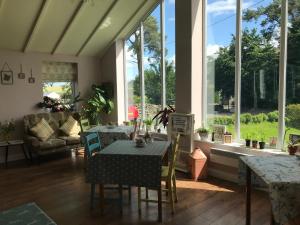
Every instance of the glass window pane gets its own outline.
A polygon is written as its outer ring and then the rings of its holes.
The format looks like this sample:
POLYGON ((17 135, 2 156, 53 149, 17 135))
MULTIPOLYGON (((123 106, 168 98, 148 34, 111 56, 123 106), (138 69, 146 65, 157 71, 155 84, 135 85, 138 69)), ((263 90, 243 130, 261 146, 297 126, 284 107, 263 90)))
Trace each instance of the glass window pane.
POLYGON ((281 7, 278 1, 269 0, 263 1, 256 1, 244 1, 243 8, 242 64, 241 91, 241 114, 240 118, 241 128, 241 135, 242 139, 248 139, 255 140, 259 142, 266 142, 271 144, 271 147, 275 147, 275 143, 278 135, 278 90, 279 78, 278 74, 279 70, 279 54, 280 50, 279 46, 280 32, 279 22, 281 7))
POLYGON ((207 113, 208 125, 218 124, 219 125, 226 125, 226 130, 234 134, 234 92, 235 70, 235 38, 234 40, 236 25, 235 27, 236 15, 236 1, 229 1, 207 0, 207 47, 206 45, 207 52, 207 113))
POLYGON ((288 139, 290 134, 300 135, 300 0, 289 0, 288 30, 287 59, 287 67, 286 90, 286 116, 285 120, 286 122, 287 134, 285 138, 285 144, 288 144, 288 139))

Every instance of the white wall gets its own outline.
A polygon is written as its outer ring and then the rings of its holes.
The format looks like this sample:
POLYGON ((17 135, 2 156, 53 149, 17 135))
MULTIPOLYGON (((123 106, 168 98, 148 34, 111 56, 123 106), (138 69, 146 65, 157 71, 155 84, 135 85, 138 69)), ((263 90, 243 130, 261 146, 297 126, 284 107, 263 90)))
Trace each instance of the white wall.
MULTIPOLYGON (((0 121, 3 121, 13 119, 16 121, 16 131, 14 135, 15 138, 22 138, 23 132, 23 126, 22 121, 24 115, 41 111, 35 107, 36 103, 42 101, 42 84, 41 75, 42 61, 59 61, 77 63, 78 65, 78 91, 81 92, 81 97, 85 97, 89 94, 90 88, 93 83, 99 83, 100 79, 100 61, 98 58, 90 57, 77 57, 36 53, 23 53, 11 51, 6 51, 0 50, 0 70, 6 61, 14 74, 14 80, 13 85, 4 85, 0 84, 0 121), (18 79, 17 75, 20 71, 20 63, 23 67, 23 71, 26 75, 25 80, 18 79), (33 75, 37 81, 33 84, 28 84, 28 78, 30 75, 30 71, 32 67, 33 75)), ((0 150, 0 162, 3 161, 2 153, 5 152, 0 150)))

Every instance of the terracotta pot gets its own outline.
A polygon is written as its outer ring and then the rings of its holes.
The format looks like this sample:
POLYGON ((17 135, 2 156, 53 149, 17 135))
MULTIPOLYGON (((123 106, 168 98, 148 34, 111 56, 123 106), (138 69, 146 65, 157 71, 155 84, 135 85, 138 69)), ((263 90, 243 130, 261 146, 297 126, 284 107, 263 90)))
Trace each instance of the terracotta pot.
POLYGON ((296 151, 297 153, 298 146, 288 146, 288 151, 290 155, 295 155, 296 151))
POLYGON ((252 148, 257 148, 258 142, 259 141, 253 140, 252 141, 252 148))

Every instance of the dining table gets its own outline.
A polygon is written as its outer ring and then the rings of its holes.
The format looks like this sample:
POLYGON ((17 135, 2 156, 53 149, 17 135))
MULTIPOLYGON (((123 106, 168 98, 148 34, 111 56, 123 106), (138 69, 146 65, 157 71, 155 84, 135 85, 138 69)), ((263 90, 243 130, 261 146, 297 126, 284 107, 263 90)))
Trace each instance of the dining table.
POLYGON ((288 221, 300 216, 300 159, 296 156, 280 155, 272 156, 244 156, 240 157, 241 161, 246 164, 246 225, 251 225, 251 177, 254 173, 261 178, 266 183, 271 205, 271 219, 270 224, 286 224, 288 221))
POLYGON ((97 125, 99 126, 95 126, 85 131, 84 133, 88 134, 89 133, 94 132, 98 133, 101 143, 101 145, 105 147, 106 146, 110 145, 112 143, 117 140, 129 140, 130 138, 130 134, 134 131, 134 127, 133 126, 117 125, 97 125))
MULTIPOLYGON (((148 143, 143 147, 138 147, 134 141, 128 140, 117 140, 103 149, 88 160, 87 173, 86 179, 88 183, 92 183, 104 185, 105 184, 115 184, 150 188, 148 189, 161 190, 161 170, 164 158, 170 146, 170 141, 155 141, 148 143)), ((162 222, 162 197, 160 191, 158 193, 158 220, 162 222)))

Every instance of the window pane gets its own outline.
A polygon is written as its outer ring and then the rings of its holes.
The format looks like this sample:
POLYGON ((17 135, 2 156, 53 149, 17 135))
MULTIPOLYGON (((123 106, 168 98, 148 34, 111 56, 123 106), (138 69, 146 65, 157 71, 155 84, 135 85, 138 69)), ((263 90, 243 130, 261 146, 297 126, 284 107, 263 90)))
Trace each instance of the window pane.
POLYGON ((171 1, 165 1, 165 8, 166 6, 165 15, 165 24, 166 36, 165 40, 166 50, 166 101, 167 105, 170 105, 175 106, 175 83, 176 79, 175 74, 175 24, 175 3, 171 1))
POLYGON ((288 47, 287 51, 288 55, 287 62, 288 63, 287 68, 286 91, 286 126, 287 130, 286 141, 286 145, 290 134, 300 135, 300 2, 297 0, 289 0, 289 9, 288 38, 288 47))
POLYGON ((146 19, 144 22, 144 65, 145 87, 145 119, 153 118, 156 113, 161 109, 161 74, 160 70, 161 62, 161 49, 160 26, 160 5, 158 5, 150 15, 146 19))
POLYGON ((248 0, 243 2, 243 25, 242 48, 242 66, 241 89, 241 114, 240 118, 241 126, 241 137, 244 139, 249 139, 271 143, 274 146, 278 133, 278 89, 279 79, 278 75, 279 67, 279 47, 280 31, 279 22, 281 8, 279 2, 270 0, 253 2, 248 0))
POLYGON ((128 94, 127 92, 128 114, 128 119, 131 120, 137 119, 139 116, 141 111, 140 106, 141 99, 140 96, 140 91, 139 70, 139 66, 140 53, 139 49, 140 45, 140 39, 139 30, 138 30, 132 34, 125 43, 126 53, 126 70, 127 80, 124 82, 127 82, 127 88, 128 94))
POLYGON ((207 9, 207 60, 207 110, 208 124, 211 125, 215 124, 226 125, 228 131, 234 133, 234 91, 235 69, 235 42, 234 38, 235 34, 236 6, 236 1, 228 1, 208 0, 207 9))

